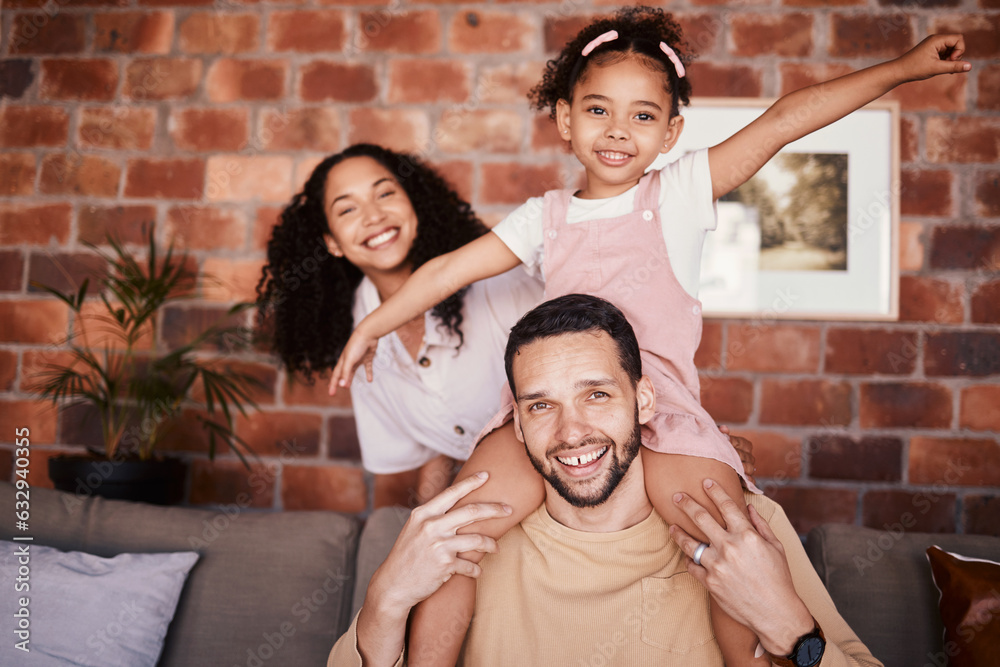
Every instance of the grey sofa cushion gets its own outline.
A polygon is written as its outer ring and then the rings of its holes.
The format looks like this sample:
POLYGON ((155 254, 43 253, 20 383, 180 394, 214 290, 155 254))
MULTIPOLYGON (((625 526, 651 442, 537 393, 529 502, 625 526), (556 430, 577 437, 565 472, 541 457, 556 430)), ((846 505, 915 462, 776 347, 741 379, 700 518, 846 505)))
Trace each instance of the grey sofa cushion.
MULTIPOLYGON (((224 511, 170 508, 76 496, 34 487, 31 492, 30 531, 35 543, 108 557, 123 553, 197 551, 201 556, 189 576, 168 634, 160 665, 171 667, 207 667, 270 664, 294 665, 323 664, 333 643, 348 627, 354 576, 354 562, 360 526, 356 519, 328 512, 294 512, 266 513, 241 510, 235 505, 224 511)), ((0 514, 14 515, 14 491, 11 484, 0 484, 0 514)), ((1 539, 12 538, 11 522, 2 523, 1 539)))
POLYGON ((809 533, 806 547, 807 553, 843 617, 876 657, 888 667, 911 667, 923 665, 946 665, 947 657, 943 650, 943 630, 938 609, 939 594, 933 583, 925 550, 935 544, 948 551, 971 557, 997 560, 1000 555, 1000 538, 970 535, 907 533, 899 525, 897 530, 876 530, 851 526, 830 524, 815 528, 809 533))
POLYGON ((400 507, 385 507, 376 510, 371 514, 365 524, 358 547, 357 568, 351 615, 352 620, 362 606, 371 577, 387 556, 409 516, 410 510, 400 507))

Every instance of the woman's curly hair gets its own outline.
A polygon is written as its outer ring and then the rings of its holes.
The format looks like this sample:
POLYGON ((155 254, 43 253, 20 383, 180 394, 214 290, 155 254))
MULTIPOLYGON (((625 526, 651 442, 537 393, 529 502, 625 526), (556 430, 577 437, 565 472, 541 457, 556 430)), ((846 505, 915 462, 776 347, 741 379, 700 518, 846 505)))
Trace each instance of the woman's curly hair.
MULTIPOLYGON (((415 269, 434 257, 454 250, 482 235, 487 229, 473 211, 435 171, 416 158, 370 144, 357 144, 325 159, 314 169, 303 189, 282 212, 267 245, 267 261, 257 288, 257 326, 290 373, 300 372, 311 382, 312 374, 334 366, 354 327, 352 312, 355 291, 363 277, 362 272, 345 258, 330 255, 324 237, 330 231, 324 206, 324 193, 329 171, 347 158, 368 157, 377 161, 396 177, 412 204, 418 222, 416 235, 407 259, 415 269)), ((462 309, 465 293, 463 289, 436 305, 432 312, 442 325, 461 338, 462 309)))
POLYGON ((575 84, 585 76, 588 64, 605 65, 619 61, 629 54, 641 54, 647 62, 666 77, 667 89, 672 95, 671 117, 679 114, 681 105, 690 104, 691 84, 687 77, 680 78, 671 62, 658 45, 662 41, 671 47, 683 63, 694 59, 678 23, 660 8, 635 6, 622 8, 612 15, 595 21, 579 32, 575 38, 566 44, 557 58, 548 61, 542 81, 531 90, 528 95, 534 109, 549 110, 551 119, 555 120, 557 102, 561 99, 571 101, 575 84), (618 31, 617 39, 599 45, 587 56, 582 56, 582 49, 595 38, 611 30, 618 31))

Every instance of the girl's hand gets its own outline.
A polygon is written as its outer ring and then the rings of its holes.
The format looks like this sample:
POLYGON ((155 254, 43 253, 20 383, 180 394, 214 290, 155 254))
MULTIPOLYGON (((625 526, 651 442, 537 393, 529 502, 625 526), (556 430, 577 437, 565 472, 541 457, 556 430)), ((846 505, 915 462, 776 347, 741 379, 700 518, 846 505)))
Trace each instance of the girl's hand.
POLYGON ((897 61, 899 63, 902 82, 924 80, 940 74, 962 73, 971 70, 971 63, 960 60, 965 51, 964 37, 960 34, 941 34, 928 36, 922 42, 905 54, 899 57, 897 61))
POLYGON ((728 437, 729 441, 737 452, 743 465, 746 477, 756 486, 756 480, 754 476, 756 469, 752 442, 745 438, 732 435, 728 426, 724 425, 717 426, 721 432, 728 437))
POLYGON ((333 371, 329 386, 329 395, 335 395, 338 388, 349 386, 356 370, 363 362, 368 382, 373 381, 373 370, 375 354, 377 349, 378 339, 365 335, 359 327, 353 332, 344 348, 333 371))

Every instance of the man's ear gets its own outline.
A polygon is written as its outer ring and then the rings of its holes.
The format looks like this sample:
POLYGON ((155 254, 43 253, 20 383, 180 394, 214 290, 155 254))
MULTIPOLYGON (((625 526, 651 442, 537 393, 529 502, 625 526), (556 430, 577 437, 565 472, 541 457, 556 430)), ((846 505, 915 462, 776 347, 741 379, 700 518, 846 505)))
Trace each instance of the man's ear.
POLYGON ((672 149, 679 139, 684 127, 684 117, 679 114, 669 121, 668 128, 664 138, 664 143, 660 153, 663 154, 667 153, 672 149))
POLYGON ((571 137, 570 128, 570 106, 569 102, 563 99, 558 99, 556 107, 556 118, 557 128, 561 138, 565 141, 569 142, 571 137))
POLYGON ((339 245, 333 237, 332 234, 324 234, 324 238, 328 251, 334 256, 339 258, 345 256, 339 245))
POLYGON ((520 423, 519 413, 516 404, 515 404, 513 412, 514 430, 516 436, 519 442, 524 443, 524 439, 523 434, 520 423))
POLYGON ((638 420, 640 424, 646 424, 652 417, 655 411, 655 389, 651 381, 648 376, 643 375, 637 384, 636 389, 636 396, 638 411, 638 420))

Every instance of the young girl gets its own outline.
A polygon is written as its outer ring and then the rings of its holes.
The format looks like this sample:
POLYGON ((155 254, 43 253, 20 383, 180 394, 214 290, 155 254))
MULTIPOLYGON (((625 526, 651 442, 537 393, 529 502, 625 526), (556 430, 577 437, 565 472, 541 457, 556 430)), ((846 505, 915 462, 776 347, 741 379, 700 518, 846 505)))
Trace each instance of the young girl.
MULTIPOLYGON (((643 372, 652 379, 657 395, 657 415, 643 432, 642 460, 649 499, 662 517, 703 539, 704 535, 670 502, 674 493, 682 490, 712 508, 699 483, 708 476, 720 481, 730 497, 739 498, 742 469, 735 454, 699 403, 698 377, 693 358, 701 333, 700 304, 696 297, 699 260, 704 231, 715 227, 714 201, 746 181, 783 146, 852 112, 902 83, 971 69, 959 61, 965 46, 960 35, 932 36, 898 59, 786 95, 751 124, 719 145, 687 155, 659 171, 645 172, 660 153, 667 153, 679 138, 684 122, 679 106, 688 103, 691 90, 684 63, 690 57, 677 22, 659 10, 633 6, 588 26, 548 66, 542 82, 530 93, 535 108, 547 109, 587 173, 583 190, 552 191, 523 205, 488 234, 419 268, 396 294, 356 327, 331 378, 331 391, 348 383, 358 365, 365 362, 368 379, 377 339, 461 287, 522 264, 545 279, 545 299, 577 291, 603 296, 621 308, 635 328, 642 351, 643 372)), ((545 492, 509 422, 513 404, 508 393, 506 406, 493 420, 459 477, 488 469, 491 481, 464 502, 504 501, 514 509, 509 518, 475 530, 498 537, 540 505, 545 492)), ((411 623, 409 664, 454 665, 473 609, 475 581, 457 575, 417 608, 411 623)), ((770 664, 765 656, 754 657, 757 641, 748 630, 733 623, 713 605, 712 619, 726 665, 770 664)), ((603 472, 602 456, 584 450, 560 463, 577 475, 603 472)))

